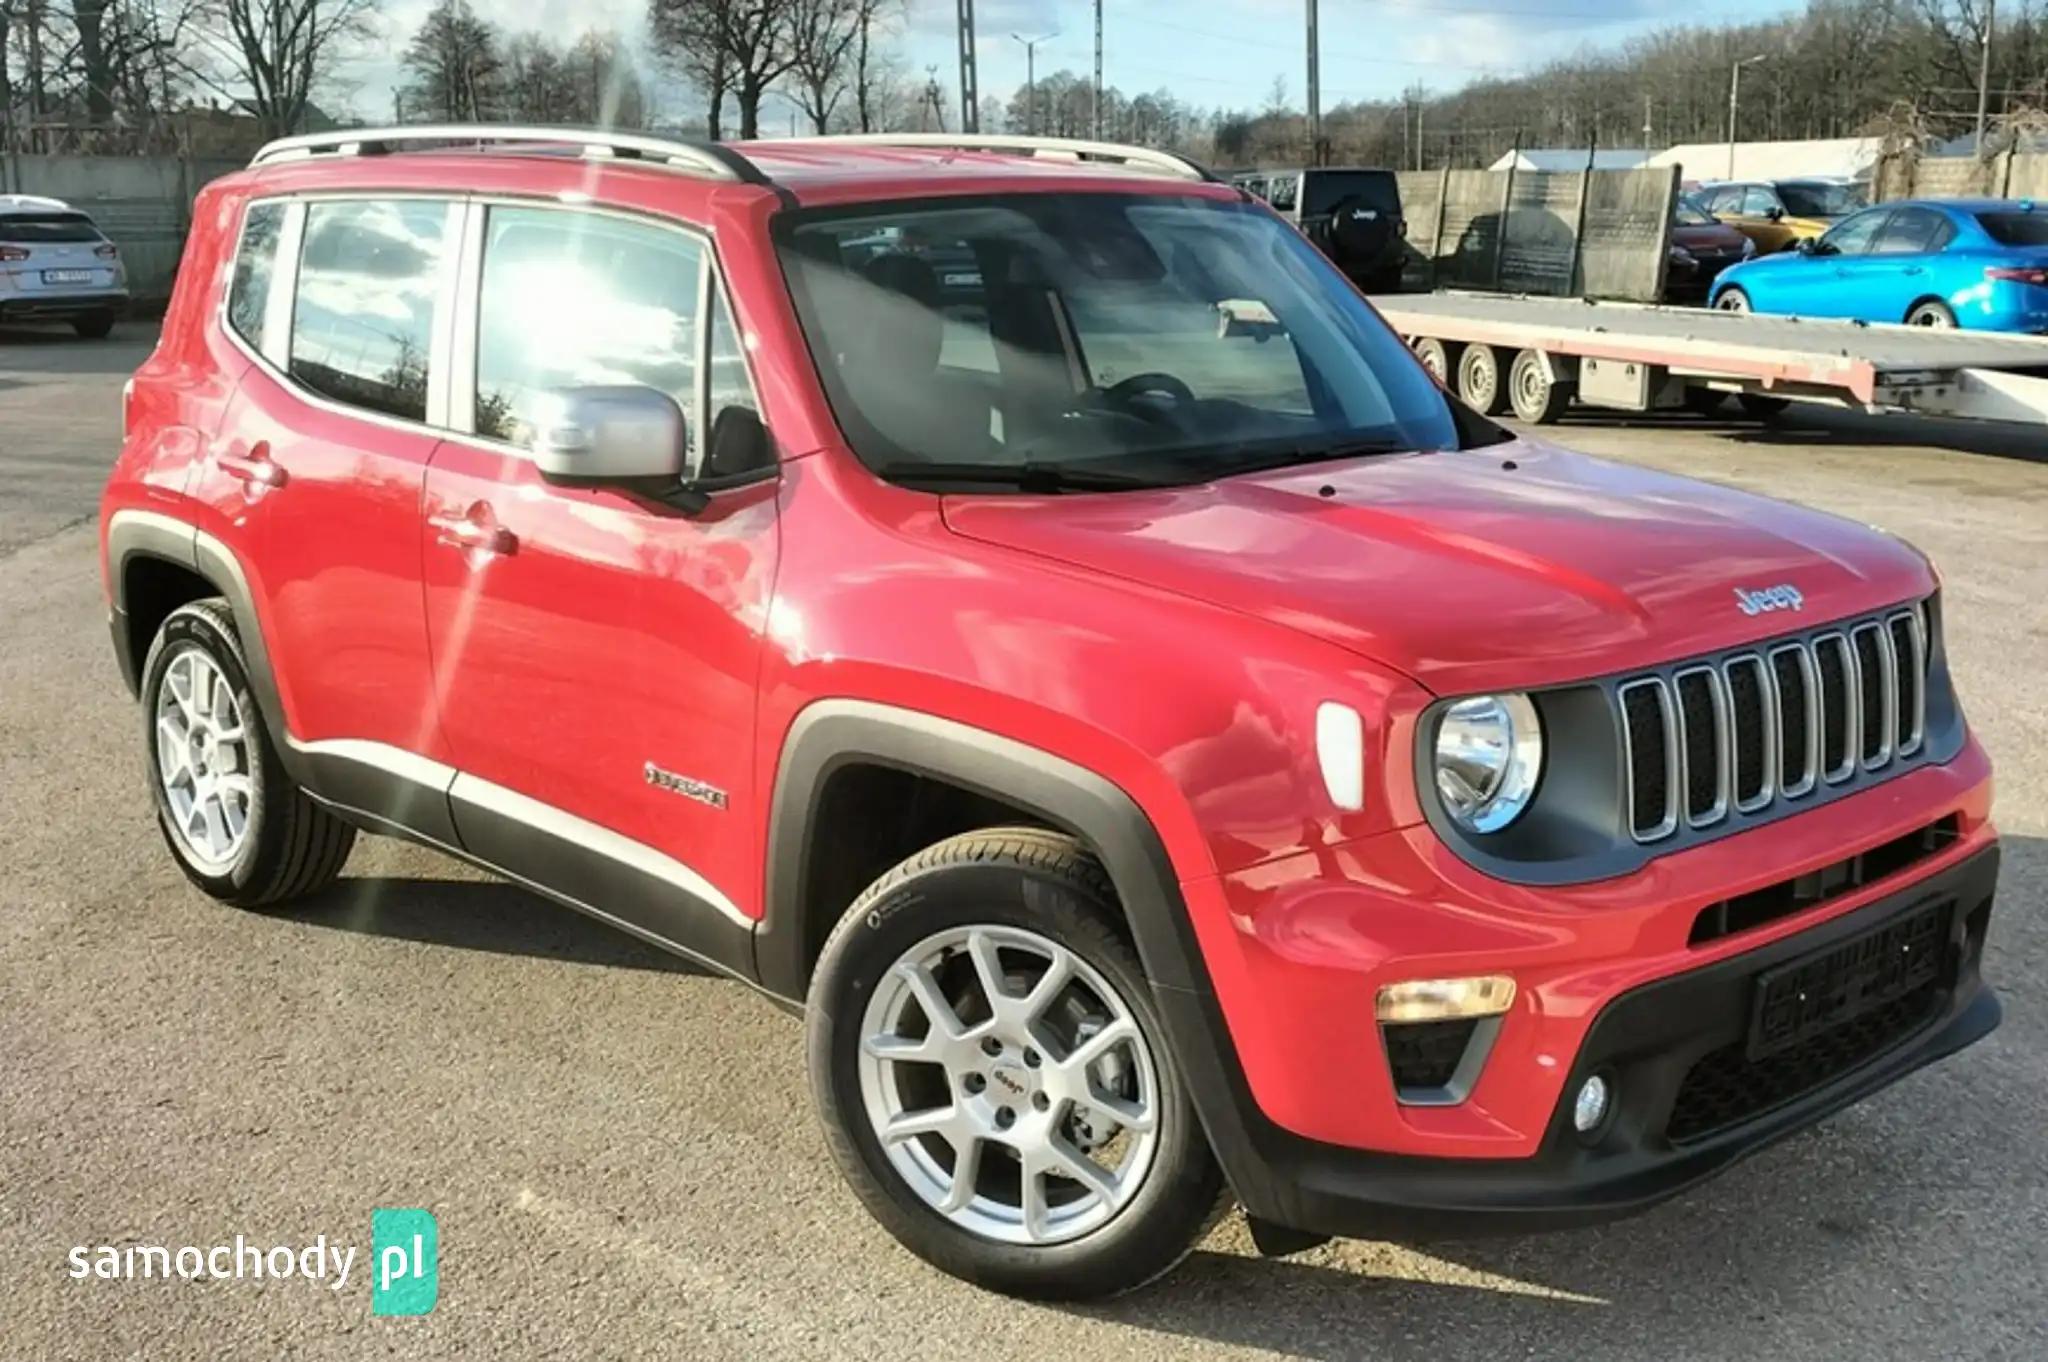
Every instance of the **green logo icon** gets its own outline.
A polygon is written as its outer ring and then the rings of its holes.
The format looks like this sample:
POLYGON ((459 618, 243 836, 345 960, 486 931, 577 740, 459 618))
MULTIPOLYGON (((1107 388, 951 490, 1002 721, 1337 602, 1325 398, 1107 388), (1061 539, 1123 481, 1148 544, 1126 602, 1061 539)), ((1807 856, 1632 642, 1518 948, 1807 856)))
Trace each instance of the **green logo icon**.
POLYGON ((415 1208, 375 1208, 372 1225, 374 1276, 372 1310, 374 1316, 417 1316, 432 1312, 438 1299, 438 1226, 432 1212, 415 1208))

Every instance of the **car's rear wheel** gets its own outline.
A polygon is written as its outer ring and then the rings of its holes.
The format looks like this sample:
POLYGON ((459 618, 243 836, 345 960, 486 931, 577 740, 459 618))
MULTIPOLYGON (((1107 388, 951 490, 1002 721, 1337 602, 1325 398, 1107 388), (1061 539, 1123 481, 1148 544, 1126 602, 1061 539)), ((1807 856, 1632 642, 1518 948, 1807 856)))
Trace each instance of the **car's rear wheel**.
POLYGON ((1941 329, 1955 329, 1958 324, 1953 310, 1946 304, 1937 300, 1928 300, 1915 305, 1905 317, 1905 325, 1941 329))
POLYGON ((808 996, 810 1077, 831 1151, 861 1201, 906 1247, 945 1271, 995 1289, 1036 1298, 1086 1298, 1126 1291, 1165 1273, 1187 1253, 1223 1208, 1223 1183, 1172 1055, 1141 966, 1117 928, 1115 897, 1101 868, 1068 837, 1013 827, 968 834, 937 844, 888 872, 853 904, 824 947, 808 996))
POLYGON ((1458 393, 1468 405, 1485 415, 1499 415, 1507 407, 1507 393, 1501 379, 1499 356, 1493 346, 1475 343, 1467 345, 1458 362, 1458 393))
POLYGON ((142 689, 149 774, 161 833, 185 875, 214 898, 243 907, 271 906, 318 891, 337 877, 353 845, 354 829, 312 801, 287 775, 272 748, 252 692, 231 613, 223 600, 205 599, 175 609, 162 624, 145 660, 142 689))
POLYGON ((102 339, 108 336, 113 329, 116 321, 115 315, 111 312, 94 312, 75 318, 72 323, 75 333, 83 339, 102 339))
POLYGON ((1742 288, 1731 286, 1720 293, 1714 304, 1715 310, 1737 313, 1748 313, 1753 310, 1750 298, 1742 288))

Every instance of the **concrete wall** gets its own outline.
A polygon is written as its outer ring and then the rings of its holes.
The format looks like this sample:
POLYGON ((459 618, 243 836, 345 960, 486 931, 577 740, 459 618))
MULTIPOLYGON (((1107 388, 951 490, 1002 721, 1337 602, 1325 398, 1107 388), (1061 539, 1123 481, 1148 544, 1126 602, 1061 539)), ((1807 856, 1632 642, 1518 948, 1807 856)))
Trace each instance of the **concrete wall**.
POLYGON ((189 221, 189 210, 197 191, 205 182, 241 167, 245 162, 160 156, 6 155, 0 155, 0 191, 42 195, 64 200, 92 216, 111 239, 121 247, 133 295, 139 300, 157 301, 168 298, 189 221))
POLYGON ((1905 154, 1888 156, 1879 163, 1873 178, 1873 200, 1880 201, 1909 198, 1995 197, 2048 199, 2048 153, 1995 153, 1983 160, 1973 155, 1936 157, 1905 154))
POLYGON ((1401 173, 1399 179, 1407 225, 1408 260, 1403 284, 1410 289, 1458 288, 1655 302, 1661 289, 1677 171, 1669 168, 1559 172, 1449 170, 1401 173))

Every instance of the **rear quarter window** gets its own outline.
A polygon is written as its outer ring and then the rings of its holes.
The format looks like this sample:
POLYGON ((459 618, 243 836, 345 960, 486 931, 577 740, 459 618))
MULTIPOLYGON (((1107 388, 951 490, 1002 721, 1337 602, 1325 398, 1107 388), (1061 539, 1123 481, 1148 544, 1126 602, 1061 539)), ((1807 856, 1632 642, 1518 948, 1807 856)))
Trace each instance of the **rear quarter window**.
POLYGON ((261 353, 266 340, 266 321, 277 252, 287 207, 282 203, 259 203, 248 208, 234 267, 229 296, 228 321, 233 329, 261 353))

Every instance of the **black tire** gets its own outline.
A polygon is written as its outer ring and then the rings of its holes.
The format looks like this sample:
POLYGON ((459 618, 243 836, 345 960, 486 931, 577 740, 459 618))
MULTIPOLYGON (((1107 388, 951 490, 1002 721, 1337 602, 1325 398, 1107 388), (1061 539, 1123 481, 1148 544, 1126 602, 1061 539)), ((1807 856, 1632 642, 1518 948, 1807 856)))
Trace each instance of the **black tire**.
POLYGON ((966 833, 929 847, 882 876, 854 902, 826 942, 809 989, 806 1009, 808 1068, 826 1142, 852 1189, 874 1217, 909 1250, 947 1273, 997 1291, 1040 1299, 1094 1299, 1135 1289, 1167 1272, 1183 1259, 1229 1206, 1224 1180, 1206 1141, 1137 956, 1123 933, 1114 891, 1103 869, 1066 836, 1026 827, 966 833), (917 1194, 889 1161, 867 1113, 860 1078, 863 1020, 877 988, 903 956, 936 933, 964 926, 1016 927, 1037 934, 1079 957, 1114 987, 1147 1042, 1157 1074, 1158 1142, 1149 1170, 1130 1201, 1100 1226, 1077 1238, 1039 1246, 999 1242, 952 1223, 917 1194))
POLYGON ((1753 309, 1750 298, 1742 288, 1731 286, 1720 293, 1713 304, 1714 310, 1744 314, 1751 313, 1753 309))
POLYGON ((1466 345, 1457 365, 1457 391, 1468 406, 1485 415, 1497 415, 1506 410, 1508 403, 1506 384, 1502 380, 1500 359, 1494 347, 1477 343, 1466 345))
POLYGON ((292 781, 275 754, 248 680, 248 671, 228 605, 217 597, 181 605, 164 621, 146 655, 141 686, 147 779, 155 801, 159 829, 181 869, 194 884, 216 899, 244 908, 271 907, 316 893, 337 878, 353 846, 356 830, 317 804, 292 781), (167 675, 183 653, 196 650, 217 670, 239 712, 250 791, 246 834, 232 858, 219 865, 205 865, 174 827, 169 795, 162 777, 157 708, 167 675))
POLYGON ((87 339, 103 339, 110 335, 116 322, 116 316, 110 312, 96 312, 81 316, 73 320, 72 327, 79 337, 87 339))
POLYGON ((1426 369, 1442 384, 1448 387, 1454 382, 1461 348, 1457 344, 1432 337, 1419 337, 1412 342, 1411 348, 1426 369))
POLYGON ((1905 325, 1941 329, 1955 329, 1958 324, 1954 311, 1945 303, 1939 300, 1924 300, 1909 310, 1904 319, 1905 325))
POLYGON ((1788 399, 1756 393, 1745 392, 1737 395, 1738 403, 1745 415, 1758 420, 1770 419, 1783 413, 1790 404, 1788 399))
POLYGON ((1576 384, 1553 380, 1546 358, 1535 349, 1524 349, 1517 353, 1511 367, 1508 386, 1511 406, 1516 417, 1526 423, 1547 424, 1556 422, 1570 406, 1576 384))

